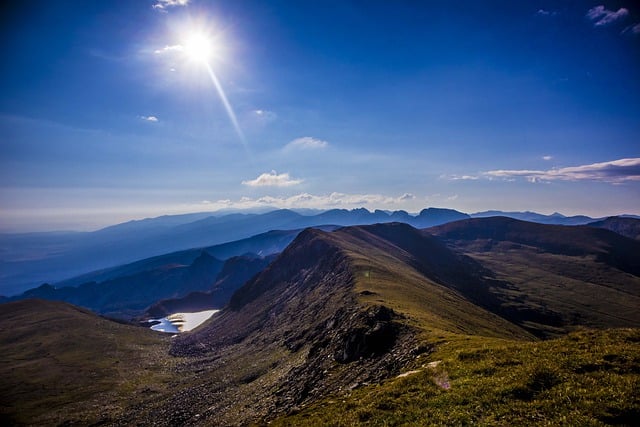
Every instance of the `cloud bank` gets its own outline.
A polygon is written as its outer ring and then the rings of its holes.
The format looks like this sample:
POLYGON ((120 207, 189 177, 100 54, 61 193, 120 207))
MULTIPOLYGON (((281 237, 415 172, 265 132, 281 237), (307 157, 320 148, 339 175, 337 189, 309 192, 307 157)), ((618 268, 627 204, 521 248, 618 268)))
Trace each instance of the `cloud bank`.
POLYGON ((531 182, 548 181, 597 181, 616 184, 632 181, 640 181, 640 158, 627 158, 611 161, 571 167, 560 168, 556 168, 548 170, 494 170, 483 173, 485 176, 505 179, 524 178, 531 182))
POLYGON ((333 192, 328 194, 318 195, 303 193, 285 197, 264 196, 259 198, 243 197, 238 200, 231 200, 227 199, 214 201, 203 201, 207 209, 247 209, 263 207, 324 209, 333 208, 343 208, 347 209, 361 207, 397 209, 399 205, 415 200, 417 198, 410 193, 406 193, 397 197, 388 196, 377 194, 350 194, 337 192, 333 192))
POLYGON ((286 187, 295 185, 299 184, 303 182, 302 180, 292 179, 288 173, 277 174, 276 170, 269 173, 264 173, 259 176, 255 179, 251 180, 242 181, 242 184, 247 186, 256 187, 270 186, 277 187, 286 187))
POLYGON ((594 26, 604 26, 614 22, 627 16, 630 12, 625 8, 621 8, 614 12, 614 11, 606 9, 603 5, 600 5, 590 9, 585 16, 594 23, 594 26))

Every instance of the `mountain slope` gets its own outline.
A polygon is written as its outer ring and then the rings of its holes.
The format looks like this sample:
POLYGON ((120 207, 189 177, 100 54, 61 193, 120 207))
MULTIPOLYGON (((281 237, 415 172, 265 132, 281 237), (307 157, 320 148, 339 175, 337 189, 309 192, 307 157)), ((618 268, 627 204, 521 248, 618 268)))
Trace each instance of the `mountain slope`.
POLYGON ((383 383, 337 393, 287 416, 274 421, 269 425, 298 427, 327 425, 344 426, 364 425, 459 426, 463 425, 510 426, 548 425, 553 426, 637 426, 640 413, 640 398, 637 391, 640 378, 640 360, 637 347, 640 337, 640 329, 609 329, 605 330, 585 330, 545 342, 507 342, 488 339, 448 339, 437 346, 437 350, 415 364, 413 369, 383 383))
POLYGON ((636 240, 640 240, 640 219, 628 217, 609 217, 600 221, 591 222, 587 224, 588 226, 608 229, 624 236, 636 240))
MULTIPOLYGON (((442 228, 440 237, 397 223, 342 228, 330 233, 306 229, 272 264, 235 293, 227 307, 194 332, 173 339, 172 354, 188 358, 184 369, 202 372, 194 391, 170 399, 162 407, 190 407, 178 414, 166 410, 167 423, 224 424, 243 424, 283 414, 342 391, 385 380, 415 366, 417 355, 430 353, 438 340, 462 342, 464 338, 502 345, 510 340, 533 340, 532 332, 543 337, 585 324, 593 326, 640 325, 638 314, 626 312, 621 318, 619 307, 601 301, 610 297, 616 303, 623 292, 636 289, 637 278, 606 263, 625 266, 633 257, 620 263, 611 244, 634 245, 632 241, 601 229, 545 226, 500 218, 462 221, 442 228), (530 286, 517 276, 511 281, 480 250, 495 251, 495 259, 512 252, 508 261, 535 255, 549 257, 557 270, 591 260, 590 271, 605 275, 616 272, 610 284, 588 282, 562 275, 559 270, 554 278, 572 281, 573 302, 566 302, 543 281, 530 286), (591 293, 595 285, 600 293, 591 293), (632 277, 627 283, 621 277, 632 277)), ((130 416, 142 422, 148 421, 159 406, 131 408, 130 416)))
POLYGON ((634 327, 640 324, 640 315, 637 309, 640 305, 640 242, 629 239, 607 230, 581 226, 562 226, 535 224, 507 218, 494 217, 461 221, 429 229, 426 231, 442 238, 452 247, 468 255, 494 274, 494 278, 505 285, 495 287, 493 292, 502 307, 512 310, 533 310, 545 315, 546 319, 521 319, 520 324, 539 335, 545 336, 566 332, 576 325, 596 327, 634 327))
MULTIPOLYGON (((555 341, 540 342, 534 337, 558 334, 579 326, 640 326, 637 311, 638 277, 620 268, 633 269, 638 251, 620 260, 617 245, 633 250, 638 243, 608 231, 587 227, 559 227, 534 225, 504 218, 466 220, 424 231, 399 223, 346 227, 330 232, 306 229, 270 265, 239 289, 226 307, 194 331, 171 338, 169 367, 152 372, 164 379, 160 388, 133 393, 127 405, 104 410, 106 422, 116 425, 244 425, 269 422, 278 417, 300 413, 300 418, 279 420, 291 426, 305 421, 359 423, 374 422, 425 424, 430 418, 446 424, 483 423, 530 420, 532 412, 542 420, 588 423, 633 421, 640 403, 631 400, 638 382, 637 331, 583 332, 555 341)), ((18 333, 41 353, 28 355, 39 365, 46 362, 49 346, 35 347, 31 340, 45 318, 23 315, 20 321, 29 326, 18 333)), ((73 383, 61 383, 59 405, 69 409, 73 400, 88 411, 101 390, 77 397, 73 383)), ((35 388, 21 395, 26 403, 39 400, 35 388)), ((7 375, 23 372, 18 356, 7 375)), ((17 336, 2 342, 13 353, 17 336)), ((73 329, 66 339, 74 339, 83 332, 73 329)))
POLYGON ((160 318, 176 312, 193 312, 223 308, 229 301, 234 292, 250 279, 263 270, 273 261, 275 255, 266 257, 250 256, 241 256, 229 258, 224 264, 214 283, 209 290, 191 292, 181 298, 164 299, 154 304, 146 310, 145 317, 160 318))
POLYGON ((527 332, 470 302, 455 291, 426 277, 418 268, 432 268, 431 274, 446 277, 448 269, 438 270, 439 260, 448 260, 452 263, 465 263, 436 239, 424 236, 417 230, 405 225, 392 224, 376 227, 351 227, 328 233, 310 229, 304 231, 273 263, 234 294, 227 308, 213 317, 194 332, 173 339, 172 354, 190 358, 183 370, 201 372, 193 390, 151 406, 131 408, 129 415, 136 422, 148 422, 158 410, 167 424, 196 423, 245 424, 253 420, 266 419, 345 388, 376 382, 397 374, 418 355, 430 351, 418 336, 436 331, 489 334, 495 337, 532 338, 527 332), (368 260, 366 267, 376 275, 376 283, 361 283, 364 279, 360 256, 368 260), (431 249, 438 260, 431 263, 410 253, 419 249, 431 249), (185 408, 179 414, 167 409, 174 407, 185 408), (399 235, 398 239, 390 241, 391 235, 399 235))
POLYGON ((145 329, 121 324, 101 318, 87 311, 65 303, 36 300, 26 300, 3 305, 0 311, 0 344, 3 354, 0 366, 0 419, 4 425, 56 425, 69 424, 86 425, 109 422, 121 416, 125 407, 134 401, 142 401, 168 391, 169 368, 171 361, 166 358, 169 339, 145 329))

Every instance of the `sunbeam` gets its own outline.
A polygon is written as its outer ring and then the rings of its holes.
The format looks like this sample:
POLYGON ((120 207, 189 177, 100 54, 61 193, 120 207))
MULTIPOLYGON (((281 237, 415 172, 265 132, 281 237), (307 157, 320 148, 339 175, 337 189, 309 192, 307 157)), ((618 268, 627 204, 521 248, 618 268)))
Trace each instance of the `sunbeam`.
MULTIPOLYGON (((179 44, 173 46, 176 51, 183 55, 183 59, 193 66, 205 68, 220 98, 233 127, 244 149, 248 152, 248 146, 243 132, 238 122, 237 117, 213 68, 212 62, 221 58, 221 54, 220 37, 213 37, 208 31, 202 29, 192 29, 184 33, 179 44)), ((156 52, 161 53, 171 48, 167 48, 156 52)))
POLYGON ((205 61, 204 64, 209 75, 223 104, 231 122, 244 148, 248 151, 248 147, 243 133, 238 123, 237 118, 233 109, 225 93, 223 88, 216 75, 209 63, 205 61))

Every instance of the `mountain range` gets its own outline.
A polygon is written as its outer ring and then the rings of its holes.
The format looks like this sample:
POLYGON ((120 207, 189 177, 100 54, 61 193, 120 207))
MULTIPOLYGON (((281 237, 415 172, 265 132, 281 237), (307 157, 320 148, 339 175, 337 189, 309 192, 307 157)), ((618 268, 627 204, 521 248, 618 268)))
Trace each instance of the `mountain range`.
POLYGON ((211 213, 199 213, 158 217, 132 221, 108 227, 92 232, 57 232, 10 234, 0 234, 0 295, 14 295, 44 283, 62 284, 69 279, 98 270, 103 270, 151 257, 159 256, 172 252, 212 246, 247 238, 273 230, 292 230, 327 225, 345 226, 392 222, 403 222, 418 228, 424 228, 462 219, 501 215, 540 223, 574 225, 589 223, 596 220, 585 216, 566 217, 560 214, 544 215, 528 212, 510 212, 488 211, 470 215, 450 209, 428 208, 415 215, 402 211, 391 212, 378 210, 372 212, 362 208, 350 210, 337 209, 306 215, 290 210, 276 210, 264 213, 234 213, 222 215, 211 213))
POLYGON ((161 302, 154 306, 160 314, 227 289, 225 283, 246 282, 230 295, 224 308, 197 329, 168 340, 143 328, 111 322, 65 303, 28 300, 5 303, 0 311, 0 340, 7 362, 0 367, 3 404, 0 411, 7 421, 34 424, 73 424, 242 425, 271 422, 276 425, 360 424, 379 420, 387 424, 402 424, 527 423, 527 414, 535 413, 538 421, 554 424, 632 424, 640 409, 633 387, 639 379, 640 301, 640 242, 605 228, 539 224, 504 217, 470 218, 422 229, 400 222, 352 226, 326 230, 309 228, 297 233, 288 246, 268 260, 246 255, 220 262, 204 251, 181 273, 197 283, 201 272, 217 270, 216 283, 204 294, 161 302), (82 376, 83 371, 92 378, 91 385, 82 376))

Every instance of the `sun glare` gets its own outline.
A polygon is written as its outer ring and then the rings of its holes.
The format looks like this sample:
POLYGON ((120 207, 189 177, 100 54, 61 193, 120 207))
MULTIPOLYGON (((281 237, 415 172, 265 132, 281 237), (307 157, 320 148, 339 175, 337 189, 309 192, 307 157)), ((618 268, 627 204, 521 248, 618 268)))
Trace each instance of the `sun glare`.
POLYGON ((184 51, 189 59, 196 62, 207 63, 211 58, 214 52, 214 46, 212 41, 205 33, 191 33, 186 38, 184 44, 184 51))

